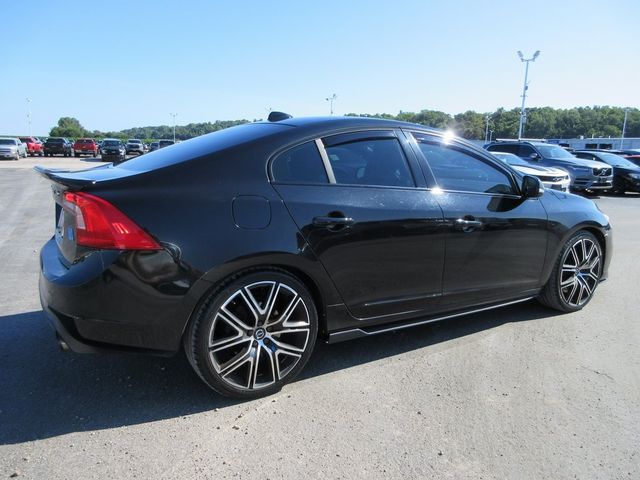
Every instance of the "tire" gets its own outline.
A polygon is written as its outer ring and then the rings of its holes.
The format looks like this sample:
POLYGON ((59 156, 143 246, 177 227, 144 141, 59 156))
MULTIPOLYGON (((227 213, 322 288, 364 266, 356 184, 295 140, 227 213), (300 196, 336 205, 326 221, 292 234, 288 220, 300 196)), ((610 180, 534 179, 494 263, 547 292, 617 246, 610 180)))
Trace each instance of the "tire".
POLYGON ((218 286, 206 299, 188 326, 183 341, 186 355, 195 371, 208 386, 221 395, 243 399, 257 398, 275 393, 294 378, 304 367, 312 353, 318 333, 318 316, 312 297, 302 282, 284 271, 275 268, 256 271, 249 271, 232 277, 218 286))
POLYGON ((542 304, 554 309, 566 312, 572 312, 580 310, 591 300, 599 282, 602 271, 604 258, 601 245, 594 235, 586 231, 578 231, 564 245, 557 259, 548 281, 538 299, 542 304))
POLYGON ((22 157, 19 151, 16 151, 16 155, 14 159, 15 161, 19 161, 21 158, 22 157))

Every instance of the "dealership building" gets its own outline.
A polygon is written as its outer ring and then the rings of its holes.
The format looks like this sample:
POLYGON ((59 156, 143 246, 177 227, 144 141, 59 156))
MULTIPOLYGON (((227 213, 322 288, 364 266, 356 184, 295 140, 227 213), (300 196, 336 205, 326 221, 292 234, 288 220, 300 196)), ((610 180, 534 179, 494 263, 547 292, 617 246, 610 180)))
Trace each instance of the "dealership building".
POLYGON ((582 138, 564 139, 547 139, 548 142, 560 145, 564 147, 569 147, 577 150, 588 149, 640 149, 640 138, 621 138, 603 137, 588 138, 580 137, 582 138))

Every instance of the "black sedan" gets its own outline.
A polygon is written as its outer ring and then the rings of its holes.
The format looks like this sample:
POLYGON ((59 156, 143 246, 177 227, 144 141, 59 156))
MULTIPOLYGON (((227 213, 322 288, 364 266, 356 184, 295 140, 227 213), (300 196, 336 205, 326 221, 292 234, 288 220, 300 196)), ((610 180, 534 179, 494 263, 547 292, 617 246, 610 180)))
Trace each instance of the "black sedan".
POLYGON ((574 152, 574 155, 580 158, 605 162, 613 167, 613 187, 611 191, 614 193, 623 193, 627 191, 640 192, 640 166, 618 154, 594 150, 582 150, 574 152))
POLYGON ((171 354, 183 348, 196 373, 213 389, 224 395, 248 398, 274 393, 298 374, 308 360, 318 338, 332 342, 373 335, 537 298, 544 304, 564 312, 580 311, 591 299, 600 281, 606 277, 612 250, 609 220, 590 200, 567 193, 544 189, 537 178, 520 174, 485 151, 453 137, 413 124, 365 118, 326 118, 294 119, 282 113, 271 113, 269 121, 238 126, 186 141, 122 163, 76 172, 37 170, 52 181, 56 206, 56 231, 41 251, 40 296, 44 311, 56 330, 61 347, 80 352, 115 350, 171 354))

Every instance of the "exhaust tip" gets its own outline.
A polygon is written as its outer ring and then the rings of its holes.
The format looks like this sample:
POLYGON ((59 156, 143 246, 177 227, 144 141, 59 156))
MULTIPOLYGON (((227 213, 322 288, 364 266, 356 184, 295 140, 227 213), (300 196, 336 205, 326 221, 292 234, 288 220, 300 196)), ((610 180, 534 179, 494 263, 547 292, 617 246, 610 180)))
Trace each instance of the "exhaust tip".
POLYGON ((71 350, 67 343, 58 335, 60 334, 56 334, 56 338, 61 351, 65 352, 69 352, 71 350))

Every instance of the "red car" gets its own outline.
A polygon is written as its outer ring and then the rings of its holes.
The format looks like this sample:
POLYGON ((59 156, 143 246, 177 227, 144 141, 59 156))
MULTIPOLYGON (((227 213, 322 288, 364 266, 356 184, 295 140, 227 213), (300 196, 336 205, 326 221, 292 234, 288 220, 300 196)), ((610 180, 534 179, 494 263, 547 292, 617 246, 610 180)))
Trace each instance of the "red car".
POLYGON ((73 145, 73 150, 76 156, 81 156, 82 154, 86 154, 94 156, 97 156, 99 148, 97 144, 94 139, 84 138, 82 139, 78 139, 73 145))
POLYGON ((31 156, 44 156, 43 144, 37 138, 33 137, 19 137, 22 143, 26 145, 27 154, 31 156))

